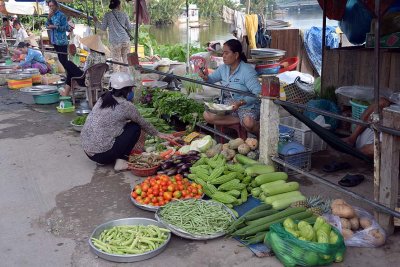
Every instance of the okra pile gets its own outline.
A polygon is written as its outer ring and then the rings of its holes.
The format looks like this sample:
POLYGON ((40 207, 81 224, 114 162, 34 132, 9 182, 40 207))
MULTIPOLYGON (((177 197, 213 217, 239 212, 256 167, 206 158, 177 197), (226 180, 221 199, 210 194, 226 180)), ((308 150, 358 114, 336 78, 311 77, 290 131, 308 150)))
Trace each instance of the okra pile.
POLYGON ((123 226, 116 226, 103 231, 98 238, 93 238, 91 239, 94 246, 101 251, 111 254, 143 254, 143 253, 155 250, 164 244, 167 241, 170 230, 153 225, 142 226, 144 225, 125 225, 123 226))
POLYGON ((247 201, 249 191, 251 190, 250 185, 254 177, 259 174, 264 173, 275 172, 274 167, 261 164, 255 164, 258 162, 241 155, 236 155, 236 163, 227 163, 225 158, 222 154, 218 154, 211 158, 203 157, 198 160, 190 169, 191 174, 188 175, 188 178, 202 185, 205 194, 214 200, 223 203, 230 208, 241 204, 247 201))

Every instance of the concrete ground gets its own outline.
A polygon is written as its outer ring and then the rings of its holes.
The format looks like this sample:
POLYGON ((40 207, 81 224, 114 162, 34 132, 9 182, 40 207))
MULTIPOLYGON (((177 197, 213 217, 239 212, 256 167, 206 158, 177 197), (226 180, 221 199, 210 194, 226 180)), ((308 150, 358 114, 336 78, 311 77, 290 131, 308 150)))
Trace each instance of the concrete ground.
MULTIPOLYGON (((33 267, 56 266, 164 266, 168 264, 177 266, 282 266, 275 257, 257 258, 247 249, 234 240, 223 238, 206 242, 190 241, 174 237, 164 252, 155 258, 143 262, 127 264, 117 264, 100 259, 89 251, 88 237, 96 226, 109 220, 127 217, 153 217, 153 213, 137 209, 130 203, 129 196, 131 185, 139 180, 129 172, 117 173, 110 167, 99 167, 87 158, 80 147, 79 133, 73 131, 69 124, 75 114, 58 114, 54 105, 46 106, 32 105, 31 97, 0 87, 0 185, 2 189, 0 196, 0 227, 1 231, 0 246, 0 266, 29 266, 33 267)), ((387 244, 380 248, 348 248, 344 262, 334 266, 394 266, 400 257, 399 232, 388 238, 387 244)), ((353 163, 354 168, 350 171, 367 174, 367 181, 353 189, 367 196, 372 197, 372 169, 368 169, 360 162, 344 155, 336 156, 353 163)), ((301 182, 303 192, 308 195, 319 194, 329 197, 345 197, 341 194, 304 177, 291 177, 301 182)), ((314 171, 335 156, 334 152, 316 154, 313 158, 314 171)), ((336 182, 344 173, 323 176, 336 182)), ((354 205, 362 205, 356 201, 346 197, 354 205)))

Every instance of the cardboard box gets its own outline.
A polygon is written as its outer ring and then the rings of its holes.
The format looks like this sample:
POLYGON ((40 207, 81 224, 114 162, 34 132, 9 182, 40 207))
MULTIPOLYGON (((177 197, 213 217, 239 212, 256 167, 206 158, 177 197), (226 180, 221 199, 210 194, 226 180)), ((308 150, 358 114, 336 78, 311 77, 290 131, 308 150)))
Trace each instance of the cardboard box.
MULTIPOLYGON (((380 44, 382 48, 400 48, 400 32, 396 32, 388 35, 382 36, 380 40, 380 44)), ((367 48, 371 48, 375 47, 375 35, 371 33, 368 33, 366 36, 366 43, 365 45, 367 48)))

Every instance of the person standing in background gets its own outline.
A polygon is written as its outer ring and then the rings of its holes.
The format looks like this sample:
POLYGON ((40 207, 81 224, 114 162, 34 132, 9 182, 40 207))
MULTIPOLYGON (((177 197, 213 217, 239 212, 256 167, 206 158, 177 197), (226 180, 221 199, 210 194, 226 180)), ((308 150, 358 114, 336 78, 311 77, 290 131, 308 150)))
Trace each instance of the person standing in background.
POLYGON ((13 29, 11 25, 10 26, 10 21, 7 19, 9 18, 3 17, 3 21, 2 32, 6 38, 11 38, 13 35, 13 29))
POLYGON ((15 35, 13 36, 16 40, 14 47, 17 47, 20 42, 24 42, 27 37, 28 39, 28 35, 26 31, 21 25, 21 23, 17 20, 16 19, 13 23, 13 26, 15 30, 15 35))
POLYGON ((69 31, 70 26, 68 25, 67 18, 64 13, 59 10, 59 6, 56 0, 51 0, 48 2, 49 10, 48 19, 46 23, 47 28, 50 32, 50 36, 49 36, 51 44, 53 44, 54 48, 57 53, 59 61, 65 69, 65 65, 68 60, 68 53, 67 55, 68 47, 68 41, 66 32, 69 31))
MULTIPOLYGON (((97 17, 94 16, 93 18, 98 28, 104 31, 108 29, 111 54, 113 61, 128 63, 127 56, 129 52, 130 46, 130 36, 129 31, 133 28, 130 23, 128 16, 125 12, 121 11, 121 4, 120 0, 111 0, 109 6, 111 10, 105 14, 102 22, 99 21, 97 17)), ((122 71, 120 70, 126 71, 127 68, 114 64, 113 67, 113 71, 115 72, 122 71)))

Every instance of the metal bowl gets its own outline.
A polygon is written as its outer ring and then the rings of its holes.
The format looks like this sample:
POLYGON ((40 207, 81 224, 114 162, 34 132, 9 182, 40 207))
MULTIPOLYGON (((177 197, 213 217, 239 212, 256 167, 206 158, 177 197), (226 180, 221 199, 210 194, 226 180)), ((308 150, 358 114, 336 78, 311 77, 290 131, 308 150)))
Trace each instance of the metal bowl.
POLYGON ((37 95, 43 95, 55 92, 58 92, 57 87, 53 86, 45 85, 37 85, 39 86, 35 86, 24 88, 23 87, 20 91, 34 96, 37 95))
POLYGON ((83 127, 83 125, 78 125, 73 123, 73 121, 70 122, 70 123, 75 131, 80 132, 81 132, 81 131, 83 127))
POLYGON ((142 254, 134 255, 119 255, 107 253, 100 250, 95 247, 91 240, 93 238, 98 238, 103 231, 111 228, 115 226, 128 225, 154 225, 165 229, 165 226, 158 222, 152 219, 144 218, 125 218, 123 219, 113 220, 100 225, 94 230, 89 239, 89 244, 91 251, 100 257, 106 260, 116 262, 133 262, 146 260, 154 257, 159 254, 165 249, 171 238, 171 233, 169 233, 168 237, 165 243, 155 250, 147 252, 142 254))
POLYGON ((78 109, 75 111, 78 116, 81 116, 89 114, 91 111, 90 109, 78 109))
MULTIPOLYGON (((195 240, 208 240, 218 238, 223 236, 227 233, 225 232, 219 232, 209 235, 195 235, 185 231, 179 228, 164 221, 160 216, 160 211, 162 210, 162 206, 156 211, 155 215, 155 219, 162 224, 167 228, 174 234, 178 236, 186 239, 195 240)), ((214 205, 218 205, 222 207, 221 208, 225 210, 231 215, 233 219, 236 219, 236 217, 233 213, 228 207, 221 203, 211 200, 204 200, 200 199, 197 201, 202 201, 207 202, 214 205)), ((185 200, 179 200, 181 201, 185 201, 188 199, 183 199, 185 200)))

